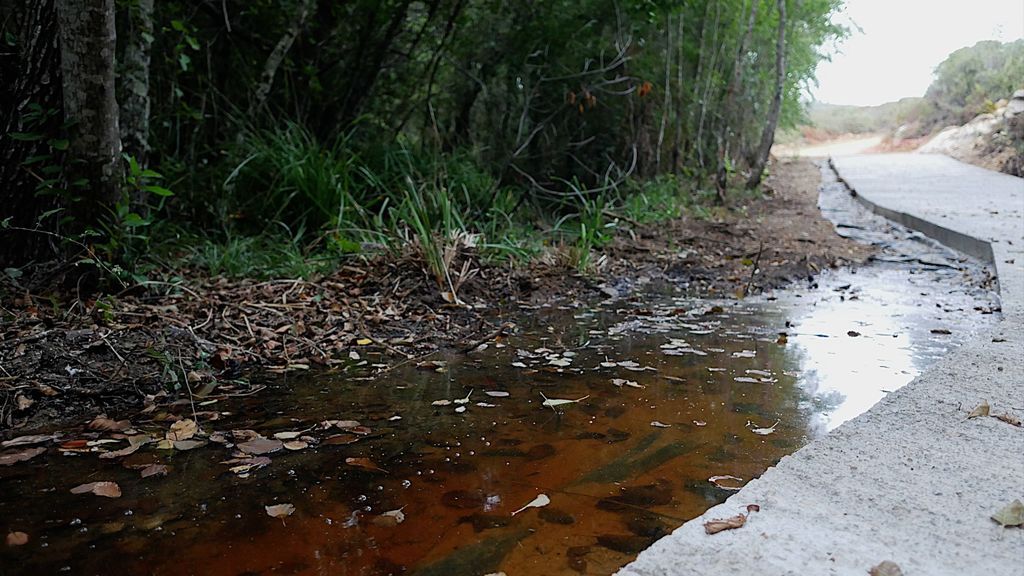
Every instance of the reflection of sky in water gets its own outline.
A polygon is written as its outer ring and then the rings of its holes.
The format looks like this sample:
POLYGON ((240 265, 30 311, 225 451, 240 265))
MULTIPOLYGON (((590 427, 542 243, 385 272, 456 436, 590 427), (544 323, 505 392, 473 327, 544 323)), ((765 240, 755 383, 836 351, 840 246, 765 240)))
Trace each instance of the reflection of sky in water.
POLYGON ((923 292, 919 278, 903 270, 882 269, 860 274, 838 273, 824 280, 821 292, 803 294, 804 298, 784 297, 791 307, 794 328, 790 329, 789 350, 799 374, 799 384, 810 398, 808 409, 819 414, 809 425, 811 437, 819 436, 866 411, 888 393, 907 384, 941 356, 950 345, 959 343, 993 317, 983 316, 972 309, 977 302, 965 294, 948 293, 936 294, 923 292), (930 332, 937 327, 952 330, 952 335, 937 335, 930 332), (850 290, 829 290, 829 288, 853 283, 850 290), (807 297, 816 295, 818 299, 811 304, 807 297), (858 332, 859 336, 848 335, 850 331, 858 332))

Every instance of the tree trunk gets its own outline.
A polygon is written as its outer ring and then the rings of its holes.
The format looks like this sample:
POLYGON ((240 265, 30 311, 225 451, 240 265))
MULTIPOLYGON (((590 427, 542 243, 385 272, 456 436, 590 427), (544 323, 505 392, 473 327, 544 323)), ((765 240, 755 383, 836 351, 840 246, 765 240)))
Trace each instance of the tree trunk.
POLYGON ((771 108, 762 133, 759 148, 746 185, 749 190, 755 188, 760 184, 770 153, 774 138, 782 103, 786 77, 786 40, 785 36, 786 24, 786 9, 785 0, 777 0, 779 13, 778 34, 776 49, 776 79, 774 95, 771 108))
POLYGON ((731 141, 730 134, 735 125, 735 119, 737 115, 735 109, 737 92, 741 86, 744 68, 744 61, 746 57, 756 21, 758 6, 761 0, 751 0, 751 6, 747 24, 746 32, 742 38, 734 62, 732 74, 725 95, 722 115, 723 119, 722 125, 719 130, 724 145, 719 145, 716 184, 720 199, 724 201, 724 194, 727 184, 727 175, 726 162, 731 141))
POLYGON ((70 126, 68 178, 71 195, 79 198, 74 211, 78 225, 87 228, 98 223, 106 208, 118 198, 121 147, 118 123, 118 109, 115 93, 115 50, 116 42, 114 0, 57 0, 57 15, 61 52, 61 70, 63 78, 64 119, 70 126))
POLYGON ((136 5, 129 8, 129 25, 126 27, 130 36, 125 41, 120 104, 120 118, 121 138, 125 152, 136 159, 140 165, 145 165, 149 149, 150 93, 150 74, 151 48, 154 30, 153 21, 153 8, 154 0, 137 0, 136 5))
POLYGON ((315 8, 315 0, 301 0, 297 11, 291 24, 266 60, 260 81, 255 91, 249 110, 250 115, 258 111, 266 101, 272 87, 277 71, 295 40, 304 27, 306 21, 315 8))
MULTIPOLYGON (((36 192, 43 178, 39 170, 46 165, 60 165, 59 153, 51 150, 48 140, 58 138, 62 122, 61 111, 60 57, 54 0, 38 0, 20 4, 11 28, 17 32, 17 58, 4 59, 3 76, 9 80, 0 84, 0 202, 3 206, 0 219, 10 218, 9 225, 23 228, 35 228, 40 215, 56 206, 56 199, 53 195, 38 197, 36 192), (43 164, 25 165, 27 159, 47 156, 51 158, 43 164), (31 139, 13 139, 12 134, 37 134, 31 139)), ((49 240, 45 235, 17 231, 0 231, 0 261, 5 266, 17 266, 37 258, 45 258, 49 240)))

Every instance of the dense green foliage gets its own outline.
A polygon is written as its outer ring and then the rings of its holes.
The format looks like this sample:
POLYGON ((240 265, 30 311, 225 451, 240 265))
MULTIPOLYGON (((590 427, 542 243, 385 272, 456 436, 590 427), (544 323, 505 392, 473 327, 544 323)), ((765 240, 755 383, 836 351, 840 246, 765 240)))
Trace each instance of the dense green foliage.
MULTIPOLYGON (((644 212, 653 201, 661 214, 672 214, 706 194, 715 173, 740 174, 754 159, 775 86, 775 56, 779 15, 775 0, 605 0, 522 2, 495 0, 259 0, 214 2, 156 1, 153 22, 147 166, 159 171, 174 197, 132 194, 136 206, 114 219, 131 229, 113 255, 131 265, 154 249, 129 242, 137 235, 202 239, 207 248, 187 247, 194 261, 218 272, 251 273, 233 268, 224 254, 265 244, 268 236, 306 257, 355 253, 368 243, 390 245, 412 240, 425 247, 465 233, 483 234, 483 246, 499 255, 524 255, 541 242, 577 243, 585 253, 610 223, 608 213, 644 212)), ((799 96, 822 56, 819 49, 846 34, 829 19, 842 0, 787 0, 783 126, 801 117, 799 96)), ((140 0, 118 2, 119 63, 128 40, 141 34, 134 26, 140 0)), ((119 99, 136 86, 118 86, 119 99)))
POLYGON ((926 104, 921 116, 921 122, 928 128, 963 124, 978 114, 992 110, 993 102, 1010 97, 1015 90, 1024 88, 1024 39, 1009 43, 1001 43, 997 41, 986 41, 955 51, 936 68, 934 81, 927 90, 925 97, 926 104))

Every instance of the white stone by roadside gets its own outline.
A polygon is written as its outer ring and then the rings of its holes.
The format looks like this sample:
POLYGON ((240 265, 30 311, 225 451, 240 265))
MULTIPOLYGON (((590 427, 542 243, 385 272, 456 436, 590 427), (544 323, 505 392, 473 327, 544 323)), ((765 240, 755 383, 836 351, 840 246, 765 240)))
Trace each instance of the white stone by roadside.
POLYGON ((982 574, 987 576, 1024 574, 1024 528, 1002 528, 989 517, 1014 499, 1024 500, 1024 430, 993 418, 966 419, 967 411, 987 399, 993 414, 1007 412, 1024 417, 1024 180, 991 172, 938 156, 912 155, 880 155, 833 159, 838 174, 866 205, 886 216, 993 263, 999 278, 1003 320, 996 328, 952 353, 905 387, 887 396, 869 411, 791 455, 728 499, 659 541, 618 573, 623 576, 687 575, 864 574, 885 559, 897 563, 905 575, 982 574), (760 505, 742 528, 707 536, 702 525, 708 520, 744 513, 748 504, 760 505))

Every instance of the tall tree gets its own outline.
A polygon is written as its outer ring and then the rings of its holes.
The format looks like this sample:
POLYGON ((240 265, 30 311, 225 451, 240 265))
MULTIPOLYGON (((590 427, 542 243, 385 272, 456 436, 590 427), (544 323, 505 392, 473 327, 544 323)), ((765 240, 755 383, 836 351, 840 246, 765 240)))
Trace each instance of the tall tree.
POLYGON ((70 131, 69 161, 67 173, 70 190, 76 202, 74 212, 80 226, 90 226, 97 223, 108 206, 117 200, 119 191, 121 146, 115 88, 115 55, 116 41, 114 0, 57 0, 58 31, 61 45, 61 63, 64 115, 70 131))
MULTIPOLYGON (((50 141, 57 136, 61 124, 60 57, 54 0, 18 3, 12 13, 5 15, 15 32, 16 53, 14 58, 4 59, 3 75, 11 80, 0 83, 0 199, 5 217, 10 217, 10 225, 22 228, 35 228, 39 216, 57 204, 54 197, 38 197, 36 193, 43 178, 39 165, 26 165, 30 159, 49 156, 53 151, 50 141)), ((0 244, 0 261, 7 265, 19 265, 41 255, 46 246, 47 236, 22 232, 6 231, 0 244)))
POLYGON ((150 78, 151 48, 154 30, 153 21, 153 0, 136 0, 129 5, 127 12, 128 17, 127 36, 124 40, 124 53, 122 67, 122 89, 120 97, 120 133, 125 152, 133 157, 141 164, 145 164, 150 147, 149 143, 150 101, 150 78))
POLYGON ((759 146, 746 187, 752 189, 760 184, 770 153, 782 105, 786 82, 786 0, 777 0, 778 12, 778 23, 775 64, 776 72, 775 87, 771 106, 763 129, 759 146))

